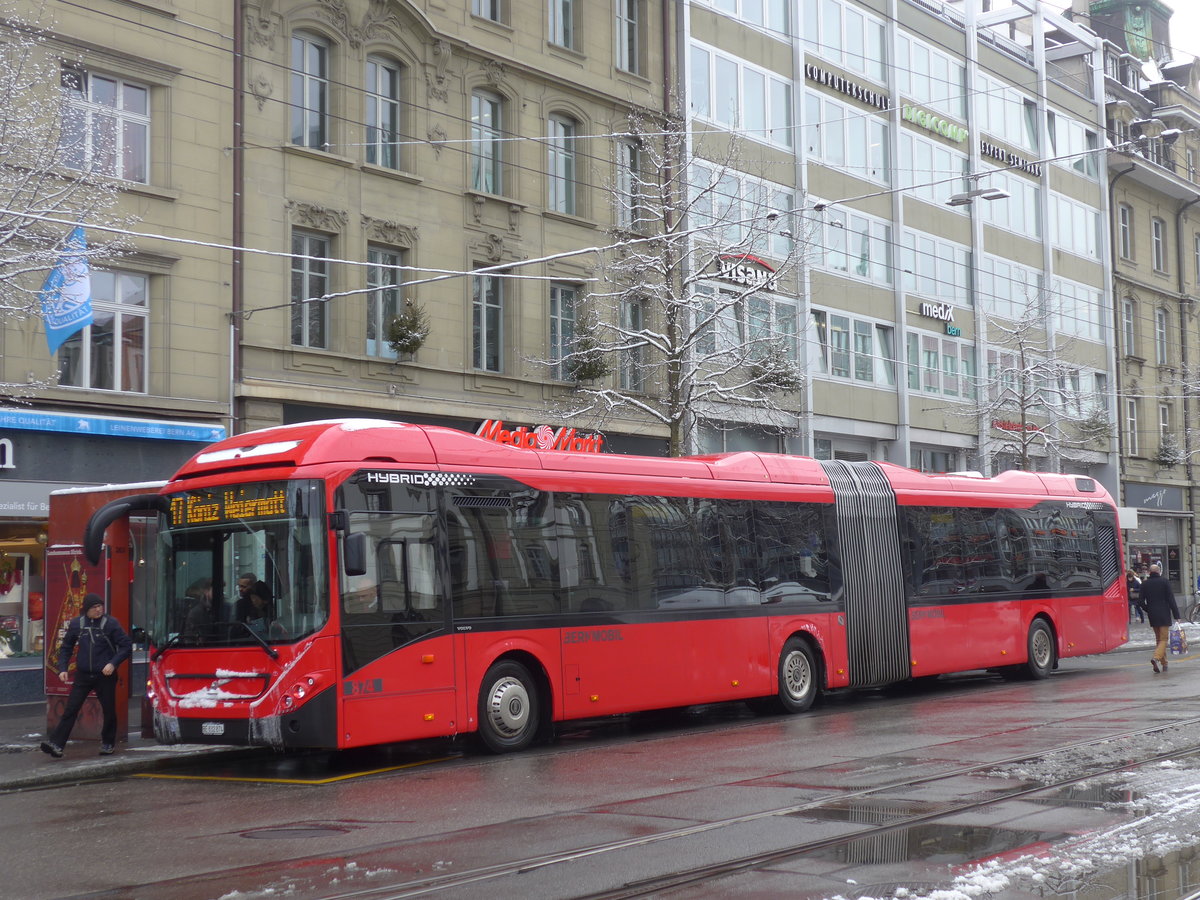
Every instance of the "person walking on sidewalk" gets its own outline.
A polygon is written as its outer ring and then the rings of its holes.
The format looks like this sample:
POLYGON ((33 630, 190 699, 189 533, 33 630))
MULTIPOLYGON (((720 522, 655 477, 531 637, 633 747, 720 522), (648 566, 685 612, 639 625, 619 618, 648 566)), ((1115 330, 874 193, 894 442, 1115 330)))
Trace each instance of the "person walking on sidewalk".
POLYGON ((1147 615, 1148 621, 1155 633, 1156 645, 1151 661, 1155 673, 1168 670, 1167 649, 1170 627, 1173 623, 1180 621, 1180 614, 1169 583, 1161 574, 1161 567, 1156 564, 1150 566, 1148 577, 1142 582, 1139 603, 1147 615))
POLYGON ((72 654, 78 645, 74 681, 60 721, 39 748, 56 759, 61 757, 78 715, 89 693, 95 693, 103 713, 100 755, 110 755, 114 752, 117 728, 116 692, 117 682, 116 668, 131 656, 132 642, 116 618, 105 614, 103 598, 91 592, 83 600, 83 615, 71 620, 61 646, 58 662, 60 680, 65 683, 69 681, 68 668, 72 654))
POLYGON ((1141 581, 1136 575, 1132 569, 1126 571, 1126 586, 1131 623, 1135 614, 1138 620, 1144 623, 1145 619, 1144 612, 1140 604, 1140 599, 1141 581))

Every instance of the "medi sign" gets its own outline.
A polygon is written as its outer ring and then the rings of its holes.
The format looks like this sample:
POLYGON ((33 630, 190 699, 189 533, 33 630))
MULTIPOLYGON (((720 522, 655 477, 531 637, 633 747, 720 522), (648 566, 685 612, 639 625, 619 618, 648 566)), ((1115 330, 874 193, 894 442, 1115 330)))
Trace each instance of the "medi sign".
POLYGON ((478 427, 476 435, 499 443, 521 448, 542 450, 588 452, 600 453, 605 437, 598 433, 581 435, 573 428, 564 426, 556 429, 544 424, 532 428, 523 425, 513 429, 506 429, 503 420, 486 420, 478 427))

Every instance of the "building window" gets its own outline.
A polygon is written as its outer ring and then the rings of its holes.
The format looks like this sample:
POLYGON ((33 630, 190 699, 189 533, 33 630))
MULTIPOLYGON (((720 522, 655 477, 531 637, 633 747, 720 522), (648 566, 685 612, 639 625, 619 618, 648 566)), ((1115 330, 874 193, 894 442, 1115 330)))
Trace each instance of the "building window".
POLYGON ((327 300, 322 299, 328 292, 328 259, 330 255, 330 240, 324 237, 295 231, 292 238, 291 290, 291 343, 296 346, 328 348, 328 319, 327 300))
MULTIPOLYGON (((623 351, 620 368, 620 385, 623 390, 634 392, 643 392, 646 388, 645 365, 645 345, 639 344, 623 351)), ((623 337, 627 343, 632 343, 645 330, 645 302, 639 299, 624 302, 622 313, 622 326, 625 333, 623 337)))
POLYGON ((1125 406, 1126 451, 1131 456, 1139 455, 1138 424, 1138 408, 1136 399, 1126 399, 1125 406))
POLYGON ((1169 404, 1159 404, 1158 408, 1159 420, 1159 433, 1160 441, 1164 439, 1168 439, 1172 436, 1171 421, 1171 412, 1169 404))
POLYGON ((934 450, 914 447, 912 463, 913 467, 923 472, 932 473, 943 473, 954 471, 957 455, 955 451, 934 450))
POLYGON ((1194 234, 1194 277, 1198 285, 1200 285, 1200 233, 1194 234))
POLYGON ((576 49, 575 29, 576 25, 575 18, 576 11, 575 0, 549 0, 550 28, 550 42, 566 48, 576 49))
POLYGON ((578 185, 577 181, 575 140, 578 130, 574 120, 561 116, 551 116, 549 120, 548 153, 548 208, 553 211, 572 215, 576 214, 578 185))
POLYGON ((1136 355, 1136 328, 1137 306, 1136 301, 1126 297, 1122 305, 1122 335, 1124 346, 1124 354, 1129 355, 1136 355))
MULTIPOLYGON (((642 147, 634 140, 623 139, 616 142, 616 175, 615 218, 619 227, 635 231, 643 228, 646 223, 647 211, 644 205, 642 163, 642 147)), ((1200 235, 1197 235, 1197 254, 1200 261, 1200 235)))
POLYGON ((907 383, 910 391, 917 392, 939 393, 947 396, 974 399, 977 391, 977 382, 975 348, 968 344, 923 333, 907 332, 906 339, 907 383))
POLYGON ((291 142, 295 145, 324 150, 328 145, 328 48, 325 43, 311 36, 296 33, 291 39, 291 142))
POLYGON ((896 365, 893 327, 814 309, 811 316, 818 347, 818 372, 829 377, 885 386, 894 386, 896 365))
POLYGON ((93 322, 63 342, 57 353, 59 385, 93 389, 139 393, 147 393, 148 276, 142 274, 117 270, 110 271, 92 270, 90 277, 93 315, 93 322))
POLYGON ((1157 365, 1167 365, 1169 361, 1168 356, 1169 345, 1168 340, 1168 315, 1167 310, 1160 308, 1155 308, 1155 360, 1157 365))
POLYGON ((793 362, 798 359, 798 317, 796 304, 793 300, 759 291, 742 297, 728 291, 715 291, 707 287, 697 287, 697 295, 701 298, 697 305, 695 325, 698 336, 694 347, 700 357, 725 354, 748 359, 758 359, 777 351, 793 362))
POLYGON ((706 165, 692 164, 689 179, 690 200, 689 211, 689 225, 694 229, 702 229, 711 240, 731 247, 747 241, 749 253, 771 255, 782 259, 791 253, 797 228, 794 217, 796 205, 794 192, 787 187, 731 171, 715 172, 706 165))
POLYGON ((497 22, 502 22, 502 6, 503 0, 472 0, 472 14, 478 17, 497 22))
POLYGON ((1132 259, 1133 243, 1133 215, 1132 208, 1126 204, 1119 204, 1118 212, 1119 256, 1124 259, 1132 259))
POLYGON ((471 147, 472 185, 473 190, 496 194, 502 193, 502 102, 498 96, 477 91, 472 97, 472 143, 471 147))
MULTIPOLYGON (((809 0, 801 4, 803 17, 798 30, 804 37, 807 49, 833 62, 881 82, 886 79, 887 56, 884 24, 881 19, 865 15, 855 5, 834 0, 809 0)), ((939 54, 942 65, 937 74, 942 78, 940 97, 955 91, 945 89, 951 87, 948 58, 939 54)), ((761 21, 763 4, 741 1, 742 14, 761 21)), ((787 4, 771 3, 774 21, 786 26, 787 4)), ((733 0, 716 0, 715 5, 732 11, 735 6, 733 0)), ((963 84, 961 76, 962 65, 957 65, 959 87, 963 84)), ((923 72, 928 73, 932 69, 927 65, 923 72)))
POLYGON ((492 274, 480 274, 472 277, 472 363, 474 368, 491 372, 503 372, 503 355, 504 279, 492 274))
POLYGON ((1164 220, 1157 218, 1152 218, 1152 244, 1153 266, 1155 271, 1162 273, 1167 272, 1166 245, 1166 228, 1164 220))
POLYGON ((1109 400, 1107 384, 1107 375, 1103 373, 1094 373, 1093 378, 1093 388, 1092 409, 1107 413, 1109 410, 1109 400))
POLYGON ((617 0, 617 16, 616 20, 617 42, 617 65, 619 69, 636 74, 642 73, 641 53, 642 41, 641 30, 642 12, 641 8, 642 0, 617 0))
POLYGON ((549 338, 553 377, 560 380, 570 380, 570 374, 562 363, 562 358, 571 352, 575 336, 576 310, 578 290, 574 284, 552 283, 550 289, 550 313, 549 317, 550 331, 549 338))
POLYGON ((76 68, 64 67, 61 71, 61 84, 67 96, 60 141, 66 165, 73 169, 138 183, 147 183, 149 178, 150 91, 148 87, 114 77, 101 75, 76 68))
POLYGON ((367 285, 370 290, 367 296, 367 318, 366 351, 368 355, 395 359, 398 355, 389 345, 389 331, 392 322, 400 310, 400 291, 398 286, 401 280, 400 266, 405 263, 401 252, 371 246, 368 251, 367 285))
POLYGON ((399 103, 400 69, 394 64, 383 59, 369 58, 366 65, 365 115, 366 119, 366 162, 390 168, 399 168, 399 133, 400 107, 399 103))
POLYGON ((748 63, 711 48, 692 45, 691 98, 693 112, 696 116, 730 129, 742 131, 747 138, 788 148, 793 145, 792 122, 791 84, 768 70, 753 67, 748 63))

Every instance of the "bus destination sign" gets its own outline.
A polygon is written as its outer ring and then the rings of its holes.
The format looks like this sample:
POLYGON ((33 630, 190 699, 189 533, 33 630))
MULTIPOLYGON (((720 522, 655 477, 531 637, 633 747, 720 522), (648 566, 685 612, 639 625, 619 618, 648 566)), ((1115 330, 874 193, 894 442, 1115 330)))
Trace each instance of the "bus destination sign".
POLYGON ((249 486, 225 488, 209 491, 198 491, 171 497, 169 517, 172 527, 218 524, 224 522, 253 520, 279 517, 287 514, 287 495, 285 486, 276 484, 268 488, 249 486))

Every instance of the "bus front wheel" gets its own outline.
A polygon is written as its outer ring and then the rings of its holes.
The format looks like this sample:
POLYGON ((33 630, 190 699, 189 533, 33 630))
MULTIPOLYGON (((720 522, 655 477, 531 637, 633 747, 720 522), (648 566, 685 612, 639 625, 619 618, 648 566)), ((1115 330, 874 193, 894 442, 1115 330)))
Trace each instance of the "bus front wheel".
POLYGON ((486 674, 482 683, 479 700, 479 737, 485 747, 493 753, 511 752, 526 748, 533 742, 539 727, 541 714, 537 686, 528 670, 522 664, 512 661, 502 661, 492 666, 486 674))

